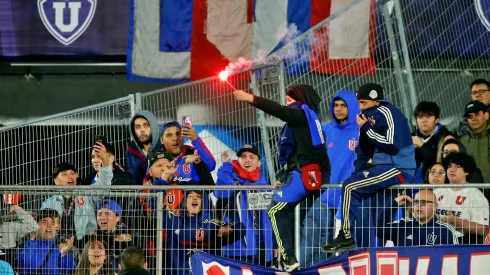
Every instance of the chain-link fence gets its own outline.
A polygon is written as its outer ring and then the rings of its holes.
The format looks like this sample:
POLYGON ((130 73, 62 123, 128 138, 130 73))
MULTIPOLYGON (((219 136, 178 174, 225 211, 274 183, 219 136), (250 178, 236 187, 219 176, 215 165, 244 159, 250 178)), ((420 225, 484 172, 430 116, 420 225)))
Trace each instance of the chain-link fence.
POLYGON ((10 126, 0 128, 0 185, 52 185, 51 173, 53 168, 61 162, 67 162, 73 164, 81 175, 88 175, 92 170, 91 165, 91 156, 92 148, 95 143, 97 135, 105 136, 106 141, 114 144, 116 160, 124 165, 124 155, 126 143, 129 138, 128 124, 133 110, 132 106, 134 101, 132 96, 118 99, 103 103, 10 126))
MULTIPOLYGON (((244 103, 236 101, 233 97, 232 91, 239 89, 279 102, 285 102, 284 93, 282 89, 283 74, 280 65, 269 65, 231 75, 225 80, 216 77, 142 94, 136 96, 138 108, 152 112, 162 124, 168 121, 176 121, 182 124, 182 117, 191 115, 193 126, 205 144, 213 155, 217 162, 217 167, 221 166, 221 153, 228 151, 231 155, 235 154, 243 145, 248 144, 258 147, 263 158, 263 174, 274 179, 277 168, 277 144, 278 134, 282 123, 276 118, 255 109, 244 103)), ((216 171, 212 173, 216 177, 216 171)))

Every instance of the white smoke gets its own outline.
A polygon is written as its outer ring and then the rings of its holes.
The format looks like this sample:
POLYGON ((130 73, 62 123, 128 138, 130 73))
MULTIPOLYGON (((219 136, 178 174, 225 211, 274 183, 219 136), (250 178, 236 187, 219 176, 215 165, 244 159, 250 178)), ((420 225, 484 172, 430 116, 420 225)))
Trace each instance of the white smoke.
POLYGON ((230 75, 239 71, 250 69, 259 64, 269 64, 274 63, 280 60, 300 58, 308 51, 301 43, 292 43, 301 33, 295 23, 288 26, 283 26, 276 32, 275 36, 280 42, 283 46, 281 49, 275 52, 270 55, 267 54, 266 50, 260 49, 257 52, 257 56, 253 59, 247 60, 246 58, 240 57, 237 62, 229 63, 225 69, 230 75))

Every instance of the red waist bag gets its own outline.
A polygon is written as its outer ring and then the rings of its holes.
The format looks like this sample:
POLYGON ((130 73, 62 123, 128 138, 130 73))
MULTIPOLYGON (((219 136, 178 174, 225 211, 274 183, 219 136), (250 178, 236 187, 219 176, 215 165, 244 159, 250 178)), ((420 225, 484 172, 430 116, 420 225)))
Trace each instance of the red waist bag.
POLYGON ((320 166, 317 164, 311 164, 301 167, 301 176, 305 189, 309 191, 314 191, 319 190, 322 184, 321 177, 321 173, 320 166))

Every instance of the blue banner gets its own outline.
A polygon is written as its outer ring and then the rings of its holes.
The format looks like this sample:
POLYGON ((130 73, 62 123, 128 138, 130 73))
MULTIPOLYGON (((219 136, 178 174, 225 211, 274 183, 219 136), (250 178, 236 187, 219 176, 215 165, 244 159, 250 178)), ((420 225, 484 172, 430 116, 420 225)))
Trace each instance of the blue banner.
MULTIPOLYGON (((409 53, 412 58, 418 57, 443 59, 448 58, 486 58, 490 57, 490 47, 488 46, 490 42, 490 0, 460 0, 456 1, 436 0, 400 0, 402 10, 409 53)), ((377 16, 381 19, 381 14, 377 16)))
POLYGON ((490 246, 486 245, 482 246, 462 245, 458 246, 402 247, 380 248, 354 251, 328 260, 314 266, 289 273, 280 273, 276 270, 240 262, 200 252, 195 253, 191 258, 192 275, 223 275, 232 274, 261 275, 275 274, 334 275, 366 275, 370 274, 395 275, 425 275, 429 274, 458 275, 474 275, 487 274, 490 269, 490 246))
POLYGON ((129 6, 129 0, 107 1, 93 0, 0 0, 0 55, 6 57, 31 56, 56 56, 60 55, 85 56, 111 56, 118 55, 125 56, 127 51, 128 32, 130 15, 129 6))

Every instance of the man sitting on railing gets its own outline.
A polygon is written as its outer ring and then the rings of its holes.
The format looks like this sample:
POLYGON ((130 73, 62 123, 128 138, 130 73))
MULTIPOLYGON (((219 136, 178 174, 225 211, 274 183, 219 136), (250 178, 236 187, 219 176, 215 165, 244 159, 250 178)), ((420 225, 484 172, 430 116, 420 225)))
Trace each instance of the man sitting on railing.
MULTIPOLYGON (((480 190, 476 188, 438 188, 434 190, 438 201, 439 208, 437 214, 441 216, 440 220, 454 226, 460 232, 466 234, 460 242, 466 244, 483 244, 485 232, 483 227, 489 225, 489 203, 480 190)), ((467 184, 469 179, 474 171, 476 166, 474 159, 466 154, 462 153, 450 153, 443 161, 443 165, 446 171, 446 174, 450 184, 467 184)))
MULTIPOLYGON (((64 196, 55 195, 51 197, 42 203, 41 209, 56 209, 62 217, 64 231, 60 235, 65 238, 69 238, 75 235, 77 240, 81 241, 85 235, 90 235, 97 227, 97 223, 95 215, 95 210, 99 197, 85 196, 79 194, 74 196, 68 193, 64 196)), ((94 148, 96 154, 102 163, 99 172, 99 178, 94 185, 105 185, 110 186, 112 181, 113 174, 111 165, 109 163, 107 150, 101 142, 97 142, 94 148)), ((54 183, 59 186, 76 186, 78 182, 78 174, 76 169, 73 165, 66 163, 60 163, 53 171, 54 183)))
POLYGON ((377 230, 378 237, 387 240, 391 240, 396 246, 416 246, 433 245, 458 244, 458 237, 461 237, 463 234, 457 232, 454 228, 447 224, 440 222, 435 216, 437 209, 437 200, 432 190, 428 189, 419 191, 415 196, 413 200, 408 196, 404 195, 397 198, 396 200, 400 207, 410 202, 413 206, 412 212, 413 218, 404 219, 387 224, 379 224, 377 230))
MULTIPOLYGON (((214 181, 210 172, 214 170, 216 165, 216 161, 209 150, 206 146, 203 141, 197 134, 195 129, 189 124, 184 125, 183 128, 177 121, 171 121, 162 126, 160 142, 161 140, 161 145, 154 150, 157 151, 165 151, 171 154, 178 168, 174 177, 173 178, 173 182, 179 184, 189 184, 189 182, 197 182, 204 185, 213 185, 214 181), (189 138, 191 141, 193 146, 184 145, 184 137, 189 138)), ((164 184, 162 183, 153 183, 156 184, 164 184)))
MULTIPOLYGON (((271 266, 272 261, 277 257, 277 243, 273 235, 271 222, 266 209, 260 210, 249 209, 249 197, 250 191, 215 190, 213 193, 218 199, 219 205, 217 210, 222 212, 223 219, 234 220, 240 220, 245 227, 244 238, 239 240, 234 243, 223 248, 225 256, 231 258, 241 261, 266 266, 271 266)), ((238 160, 230 160, 227 152, 222 153, 221 157, 223 164, 218 170, 217 185, 269 185, 266 179, 261 175, 260 166, 261 165, 260 156, 257 148, 250 145, 245 145, 237 152, 238 160)), ((258 194, 267 190, 258 190, 258 194)))
POLYGON ((132 177, 133 184, 138 185, 142 184, 142 182, 147 170, 147 155, 154 151, 154 147, 158 144, 158 138, 159 128, 158 121, 152 113, 148 111, 143 111, 136 114, 131 120, 130 127, 129 125, 130 131, 131 141, 127 148, 126 155, 126 170, 132 177))

